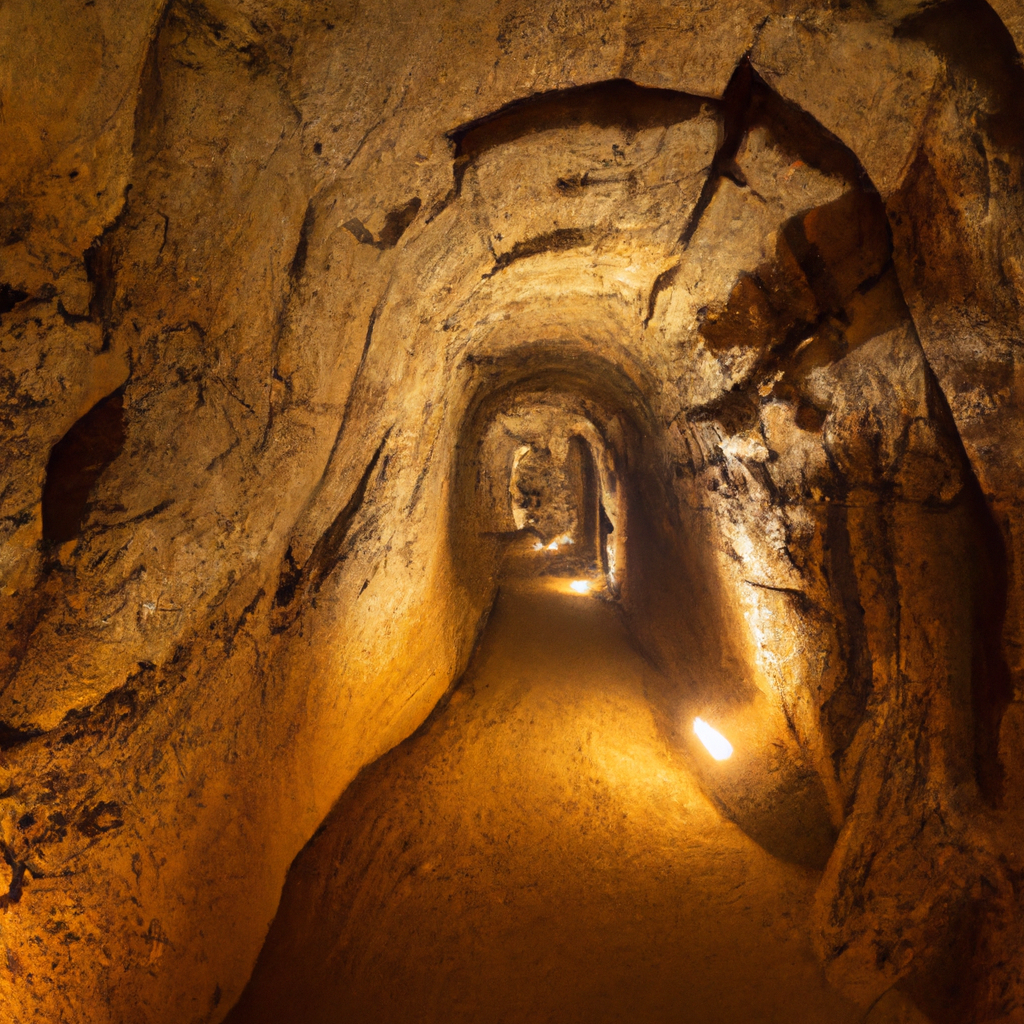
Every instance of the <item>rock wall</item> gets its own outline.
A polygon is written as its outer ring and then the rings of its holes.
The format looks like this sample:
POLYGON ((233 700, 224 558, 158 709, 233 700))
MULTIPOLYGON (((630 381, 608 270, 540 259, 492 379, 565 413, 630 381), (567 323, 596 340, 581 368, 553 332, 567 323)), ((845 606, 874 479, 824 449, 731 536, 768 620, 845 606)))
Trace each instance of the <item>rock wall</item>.
POLYGON ((678 685, 656 699, 671 730, 672 708, 712 699, 754 740, 732 776, 701 779, 723 808, 771 851, 823 871, 814 931, 831 983, 867 1007, 897 981, 927 994, 968 923, 976 936, 967 1020, 1017 1019, 1023 1007, 1016 843, 1024 799, 1024 543, 1021 337, 1022 9, 972 0, 821 7, 798 4, 582 3, 209 3, 40 5, 22 0, 2 8, 0 375, 5 443, 0 488, 0 735, 1 999, 12 1021, 217 1021, 241 992, 269 927, 289 864, 358 771, 415 730, 464 669, 492 600, 504 541, 484 524, 467 469, 488 403, 509 389, 558 388, 599 410, 629 500, 622 605, 646 651, 678 685), (785 752, 781 772, 765 763, 770 745, 785 752))

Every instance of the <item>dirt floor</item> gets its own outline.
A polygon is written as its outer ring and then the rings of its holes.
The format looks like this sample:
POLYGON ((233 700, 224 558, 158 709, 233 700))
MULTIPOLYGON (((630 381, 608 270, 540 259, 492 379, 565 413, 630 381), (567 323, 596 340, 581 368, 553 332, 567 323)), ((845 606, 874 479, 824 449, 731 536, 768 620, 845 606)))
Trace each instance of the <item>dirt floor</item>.
MULTIPOLYGON (((254 976, 229 1020, 235 1024, 303 1022, 532 1022, 632 1022, 839 1024, 863 1020, 863 1014, 828 988, 812 953, 805 923, 817 875, 775 860, 715 810, 658 729, 644 692, 654 673, 633 647, 614 604, 552 582, 503 590, 472 665, 450 701, 417 734, 361 774, 296 861, 254 976)), ((918 1020, 899 1011, 888 1020, 918 1020)))

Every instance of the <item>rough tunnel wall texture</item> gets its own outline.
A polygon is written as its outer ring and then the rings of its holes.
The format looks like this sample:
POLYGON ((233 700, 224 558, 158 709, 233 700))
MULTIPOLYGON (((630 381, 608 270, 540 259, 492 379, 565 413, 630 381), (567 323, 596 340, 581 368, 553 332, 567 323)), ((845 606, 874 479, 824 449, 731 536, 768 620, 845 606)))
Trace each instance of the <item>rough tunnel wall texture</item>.
POLYGON ((63 7, 58 18, 23 0, 1 10, 0 393, 4 439, 0 487, 0 798, 0 1001, 14 1021, 217 1021, 230 1009, 252 970, 291 862, 355 774, 416 729, 464 668, 492 598, 500 544, 454 527, 463 434, 484 396, 544 371, 628 412, 645 441, 630 444, 639 521, 626 554, 640 581, 622 599, 651 656, 693 678, 738 680, 722 707, 761 707, 793 765, 770 797, 745 803, 747 763, 716 797, 768 850, 823 867, 815 934, 830 980, 867 1006, 891 985, 942 971, 950 927, 979 917, 970 1012, 982 1021, 1022 1013, 1018 840, 1024 796, 1022 261, 1021 10, 1008 2, 892 3, 834 11, 798 4, 513 3, 264 4, 259 0, 63 7), (816 826, 813 849, 795 853, 763 824, 782 807, 816 826), (658 564, 663 552, 706 596, 701 613, 658 564), (679 622, 695 639, 722 630, 729 642, 689 663, 679 622), (76 494, 74 516, 48 513, 53 493, 76 494))

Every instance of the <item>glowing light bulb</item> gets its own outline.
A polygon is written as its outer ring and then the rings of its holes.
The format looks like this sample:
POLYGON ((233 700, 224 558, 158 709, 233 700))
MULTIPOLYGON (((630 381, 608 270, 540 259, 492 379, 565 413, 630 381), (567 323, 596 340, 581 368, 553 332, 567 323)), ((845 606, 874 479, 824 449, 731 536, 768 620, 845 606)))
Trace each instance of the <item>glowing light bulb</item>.
POLYGON ((701 718, 697 716, 694 720, 694 731, 713 758, 720 761, 730 758, 734 749, 730 742, 701 718))
POLYGON ((579 594, 585 594, 589 592, 591 588, 591 586, 589 582, 585 580, 573 580, 570 584, 570 589, 579 594))

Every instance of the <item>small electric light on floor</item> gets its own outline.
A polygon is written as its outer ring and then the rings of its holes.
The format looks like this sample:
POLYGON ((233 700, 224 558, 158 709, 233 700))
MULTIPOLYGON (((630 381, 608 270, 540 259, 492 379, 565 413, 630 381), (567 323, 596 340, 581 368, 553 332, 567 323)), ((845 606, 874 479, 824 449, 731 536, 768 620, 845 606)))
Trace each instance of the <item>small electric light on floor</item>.
POLYGON ((585 594, 589 593, 591 586, 589 582, 585 580, 574 580, 570 582, 570 589, 576 593, 581 594, 585 594))
POLYGON ((730 758, 733 752, 733 748, 730 742, 716 730, 698 716, 694 720, 694 731, 714 759, 721 761, 730 758))

